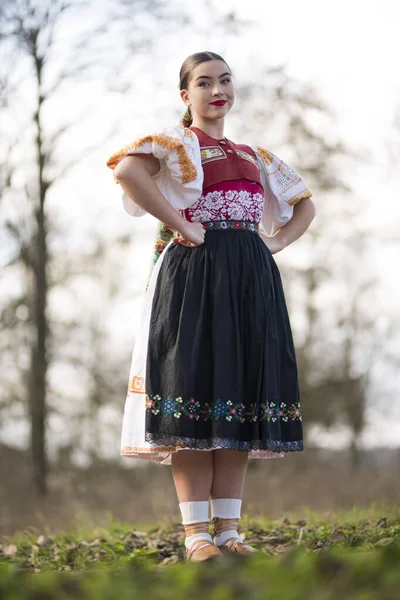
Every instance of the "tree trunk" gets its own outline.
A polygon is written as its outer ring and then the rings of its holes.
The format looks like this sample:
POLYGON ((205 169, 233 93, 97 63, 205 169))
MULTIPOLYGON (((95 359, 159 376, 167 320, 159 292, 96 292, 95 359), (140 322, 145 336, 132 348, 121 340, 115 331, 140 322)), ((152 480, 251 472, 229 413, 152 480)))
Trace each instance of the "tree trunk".
POLYGON ((31 383, 29 392, 31 417, 31 450, 33 465, 33 477, 36 488, 40 495, 45 495, 47 491, 47 480, 48 468, 45 436, 46 432, 46 401, 48 360, 47 355, 47 346, 48 326, 46 313, 48 286, 47 275, 48 253, 47 247, 45 210, 44 210, 47 186, 44 175, 45 156, 43 150, 43 144, 41 122, 41 112, 43 100, 41 75, 42 75, 43 60, 37 53, 35 48, 34 57, 37 82, 37 108, 35 116, 38 177, 38 205, 35 212, 36 222, 36 242, 34 246, 34 314, 35 340, 31 355, 31 383))

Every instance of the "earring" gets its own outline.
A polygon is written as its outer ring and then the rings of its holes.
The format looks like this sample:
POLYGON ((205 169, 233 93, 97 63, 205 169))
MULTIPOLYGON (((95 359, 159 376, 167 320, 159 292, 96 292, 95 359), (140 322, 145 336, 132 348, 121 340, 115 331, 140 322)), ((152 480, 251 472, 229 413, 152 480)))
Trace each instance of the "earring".
POLYGON ((192 116, 190 108, 190 106, 187 106, 185 111, 180 121, 180 124, 185 127, 190 127, 190 126, 192 123, 192 116))

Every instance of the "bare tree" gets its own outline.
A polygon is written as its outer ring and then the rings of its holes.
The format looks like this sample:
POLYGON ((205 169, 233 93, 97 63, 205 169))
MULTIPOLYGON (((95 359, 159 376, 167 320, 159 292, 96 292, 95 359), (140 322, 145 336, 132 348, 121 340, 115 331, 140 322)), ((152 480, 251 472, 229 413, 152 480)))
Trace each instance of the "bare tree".
MULTIPOLYGON (((47 208, 49 193, 53 187, 88 151, 87 145, 71 159, 61 162, 57 157, 57 149, 74 122, 66 117, 55 126, 47 116, 49 107, 57 102, 57 94, 67 84, 72 85, 98 70, 105 83, 112 72, 113 80, 122 65, 113 63, 108 51, 112 44, 105 35, 111 29, 126 23, 126 11, 136 10, 134 17, 139 18, 144 8, 158 8, 159 3, 140 0, 115 4, 113 13, 91 19, 91 28, 69 36, 67 52, 64 30, 71 18, 76 23, 85 18, 85 11, 95 8, 89 2, 54 0, 50 2, 35 0, 5 0, 0 7, 0 48, 5 56, 0 73, 1 104, 6 110, 1 117, 7 124, 4 135, 9 149, 1 158, 2 214, 5 245, 3 266, 11 273, 15 289, 7 289, 8 298, 1 311, 3 330, 2 345, 7 351, 2 358, 12 364, 13 376, 8 378, 11 387, 6 392, 9 405, 15 400, 20 406, 27 401, 30 424, 30 442, 34 481, 38 492, 43 495, 47 490, 48 463, 45 434, 48 414, 49 364, 55 359, 54 324, 49 316, 49 292, 58 285, 65 285, 78 268, 91 274, 95 257, 102 253, 104 242, 96 244, 85 262, 84 257, 70 266, 66 256, 62 266, 54 264, 49 245, 49 234, 57 236, 57 226, 47 208), (99 45, 105 61, 99 62, 99 45)), ((74 329, 72 321, 67 327, 74 329)))

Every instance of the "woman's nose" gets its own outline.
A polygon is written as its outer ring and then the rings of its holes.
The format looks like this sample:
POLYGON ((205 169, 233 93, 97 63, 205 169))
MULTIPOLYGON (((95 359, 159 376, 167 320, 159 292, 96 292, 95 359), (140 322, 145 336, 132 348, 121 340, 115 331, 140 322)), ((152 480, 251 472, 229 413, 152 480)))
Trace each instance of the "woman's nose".
POLYGON ((215 95, 219 95, 222 92, 220 84, 218 83, 219 84, 215 84, 213 87, 212 93, 215 95))

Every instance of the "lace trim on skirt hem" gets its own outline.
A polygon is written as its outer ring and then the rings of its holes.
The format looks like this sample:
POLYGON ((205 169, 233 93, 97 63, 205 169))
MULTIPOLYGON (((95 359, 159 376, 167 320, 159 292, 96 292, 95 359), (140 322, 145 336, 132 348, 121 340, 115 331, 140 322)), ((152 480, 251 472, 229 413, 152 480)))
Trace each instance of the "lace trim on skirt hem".
POLYGON ((146 433, 145 438, 146 442, 162 446, 178 446, 193 449, 212 449, 218 447, 240 450, 245 450, 249 451, 256 450, 270 450, 274 452, 291 452, 303 450, 303 441, 289 441, 285 442, 277 440, 259 440, 243 441, 217 438, 207 439, 200 439, 180 437, 169 435, 146 433))

